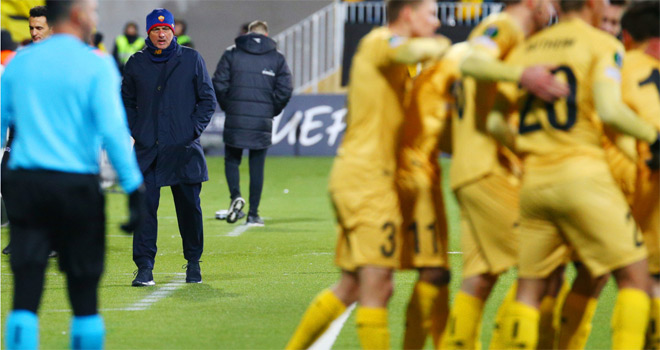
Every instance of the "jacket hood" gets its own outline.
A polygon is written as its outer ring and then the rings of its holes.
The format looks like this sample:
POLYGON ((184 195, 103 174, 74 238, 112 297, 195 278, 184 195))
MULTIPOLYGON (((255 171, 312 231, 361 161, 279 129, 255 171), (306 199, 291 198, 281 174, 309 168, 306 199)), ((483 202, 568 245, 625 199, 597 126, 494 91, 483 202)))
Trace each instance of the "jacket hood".
POLYGON ((241 35, 235 39, 235 43, 238 48, 242 50, 250 53, 259 55, 267 53, 271 51, 276 50, 277 46, 274 40, 264 35, 259 34, 255 33, 248 33, 250 34, 241 35))

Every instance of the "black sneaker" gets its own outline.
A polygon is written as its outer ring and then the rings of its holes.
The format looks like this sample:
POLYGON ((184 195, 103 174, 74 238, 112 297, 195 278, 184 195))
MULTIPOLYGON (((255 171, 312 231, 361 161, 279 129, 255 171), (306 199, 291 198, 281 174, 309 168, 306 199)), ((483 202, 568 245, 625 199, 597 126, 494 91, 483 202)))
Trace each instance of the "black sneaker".
POLYGON ((202 283, 201 270, 199 263, 200 262, 195 262, 189 261, 188 264, 184 265, 184 268, 186 268, 186 283, 202 283))
POLYGON ((11 254, 11 246, 9 244, 2 250, 2 254, 7 255, 11 254))
POLYGON ((232 224, 236 222, 239 218, 241 211, 245 205, 245 200, 241 197, 237 197, 231 201, 226 220, 227 220, 227 222, 232 224))
POLYGON ((263 221, 262 218, 257 215, 249 215, 246 221, 246 225, 251 226, 261 227, 265 226, 263 221))
POLYGON ((152 286, 156 285, 153 279, 152 269, 146 268, 140 268, 134 272, 135 279, 132 282, 132 286, 140 287, 143 286, 152 286))

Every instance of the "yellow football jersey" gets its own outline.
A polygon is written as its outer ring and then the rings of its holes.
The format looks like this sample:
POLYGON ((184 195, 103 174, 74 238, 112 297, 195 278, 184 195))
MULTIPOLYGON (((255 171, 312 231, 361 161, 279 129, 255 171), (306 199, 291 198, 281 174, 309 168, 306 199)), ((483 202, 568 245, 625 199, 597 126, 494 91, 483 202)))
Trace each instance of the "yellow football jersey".
MULTIPOLYGON (((452 189, 456 189, 461 186, 478 179, 492 172, 502 165, 509 166, 507 163, 515 160, 503 157, 498 144, 488 133, 485 126, 487 116, 493 106, 496 89, 496 82, 490 82, 478 81, 470 77, 466 77, 453 87, 457 102, 457 107, 452 116, 452 147, 453 151, 452 164, 450 171, 450 181, 452 189)), ((509 14, 505 13, 490 15, 476 27, 469 36, 470 45, 489 54, 498 59, 503 60, 507 57, 513 48, 524 40, 524 33, 522 29, 509 14)))
POLYGON ((636 49, 628 52, 622 68, 622 95, 625 102, 642 118, 653 125, 660 131, 660 61, 651 56, 647 55, 642 49, 636 49))
POLYGON ((404 108, 406 96, 412 84, 411 72, 406 64, 398 63, 394 60, 398 47, 410 40, 395 35, 385 26, 373 30, 361 40, 352 62, 347 102, 348 113, 346 122, 347 126, 343 141, 338 150, 330 177, 330 190, 348 189, 375 190, 386 188, 394 189, 394 177, 396 168, 400 134, 400 128, 404 118, 404 108))
POLYGON ((461 43, 452 46, 445 57, 434 65, 423 70, 415 80, 410 95, 410 101, 406 109, 406 118, 402 128, 401 151, 399 159, 399 174, 403 176, 410 172, 421 171, 439 182, 439 171, 438 158, 440 150, 439 145, 447 123, 453 99, 451 92, 452 84, 460 77, 459 62, 469 46, 465 43, 461 43))
POLYGON ((568 19, 536 34, 514 50, 507 61, 511 63, 526 66, 541 64, 547 64, 556 66, 553 72, 557 78, 567 83, 570 88, 570 96, 551 104, 544 102, 525 91, 510 83, 500 85, 500 92, 517 103, 519 114, 519 135, 516 141, 516 147, 523 157, 525 170, 524 181, 528 186, 533 186, 570 180, 610 172, 602 145, 602 124, 595 109, 593 93, 594 82, 609 79, 619 82, 621 62, 623 58, 623 46, 616 39, 578 19, 568 19))

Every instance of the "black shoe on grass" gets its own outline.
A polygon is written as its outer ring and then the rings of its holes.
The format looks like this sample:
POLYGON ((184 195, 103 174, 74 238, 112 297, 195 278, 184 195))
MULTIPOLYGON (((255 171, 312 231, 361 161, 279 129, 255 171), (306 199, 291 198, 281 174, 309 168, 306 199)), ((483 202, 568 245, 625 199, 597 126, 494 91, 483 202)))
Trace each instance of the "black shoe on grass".
POLYGON ((246 225, 250 226, 261 227, 265 226, 263 219, 257 215, 248 215, 248 217, 246 221, 246 225))
POLYGON ((202 283, 201 270, 200 266, 198 262, 189 261, 188 264, 184 265, 186 269, 186 283, 202 283))
POLYGON ((132 286, 138 287, 145 286, 153 286, 156 284, 153 280, 153 278, 152 269, 146 268, 142 269, 142 267, 134 272, 135 279, 132 282, 132 286))

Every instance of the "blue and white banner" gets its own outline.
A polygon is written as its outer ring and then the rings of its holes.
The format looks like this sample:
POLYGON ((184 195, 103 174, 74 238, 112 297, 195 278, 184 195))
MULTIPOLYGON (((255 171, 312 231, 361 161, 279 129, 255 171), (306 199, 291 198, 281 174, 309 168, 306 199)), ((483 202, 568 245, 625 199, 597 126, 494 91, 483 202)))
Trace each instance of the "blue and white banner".
MULTIPOLYGON (((294 95, 282 113, 274 119, 272 136, 273 144, 267 153, 270 155, 295 156, 334 156, 343 136, 346 126, 345 120, 346 116, 346 96, 342 94, 336 95, 294 95)), ((224 123, 224 115, 223 111, 217 111, 208 127, 201 137, 202 145, 209 154, 221 154, 225 151, 222 141, 222 134, 224 123)))

